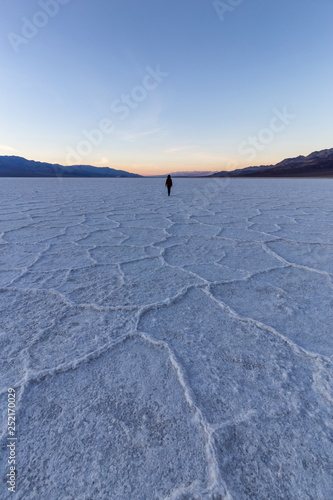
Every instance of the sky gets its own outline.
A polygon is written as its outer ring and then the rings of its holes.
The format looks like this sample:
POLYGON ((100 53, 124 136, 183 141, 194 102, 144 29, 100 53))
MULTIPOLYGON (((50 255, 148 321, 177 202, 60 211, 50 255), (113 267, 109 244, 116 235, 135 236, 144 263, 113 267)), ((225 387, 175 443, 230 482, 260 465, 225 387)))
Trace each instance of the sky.
POLYGON ((117 168, 144 175, 155 175, 178 171, 218 171, 279 162, 285 158, 333 147, 333 105, 332 92, 333 70, 333 0, 28 0, 2 0, 0 7, 0 110, 0 155, 16 155, 35 160, 64 164, 87 164, 117 168))

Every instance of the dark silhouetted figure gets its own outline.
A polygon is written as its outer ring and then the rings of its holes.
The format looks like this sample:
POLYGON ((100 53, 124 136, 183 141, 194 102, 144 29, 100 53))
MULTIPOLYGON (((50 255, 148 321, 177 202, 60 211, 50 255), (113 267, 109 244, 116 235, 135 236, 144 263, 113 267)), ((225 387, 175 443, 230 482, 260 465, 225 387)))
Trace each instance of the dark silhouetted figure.
POLYGON ((165 184, 168 190, 168 196, 170 196, 172 184, 172 180, 170 175, 168 175, 166 181, 166 183, 165 184))

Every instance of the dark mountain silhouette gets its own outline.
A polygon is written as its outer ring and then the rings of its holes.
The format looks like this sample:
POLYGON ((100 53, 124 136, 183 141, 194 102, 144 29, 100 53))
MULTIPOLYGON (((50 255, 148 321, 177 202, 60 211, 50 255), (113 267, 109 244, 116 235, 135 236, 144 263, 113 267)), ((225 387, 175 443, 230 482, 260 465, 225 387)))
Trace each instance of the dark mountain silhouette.
POLYGON ((299 156, 295 158, 288 158, 275 165, 271 165, 253 166, 242 169, 238 169, 233 171, 222 171, 211 175, 210 177, 219 177, 223 176, 238 177, 333 177, 333 148, 314 152, 307 156, 299 156))
POLYGON ((16 156, 0 156, 0 177, 143 177, 139 175, 127 172, 122 170, 118 170, 106 167, 96 167, 88 165, 80 165, 64 166, 57 164, 53 164, 35 161, 16 156))

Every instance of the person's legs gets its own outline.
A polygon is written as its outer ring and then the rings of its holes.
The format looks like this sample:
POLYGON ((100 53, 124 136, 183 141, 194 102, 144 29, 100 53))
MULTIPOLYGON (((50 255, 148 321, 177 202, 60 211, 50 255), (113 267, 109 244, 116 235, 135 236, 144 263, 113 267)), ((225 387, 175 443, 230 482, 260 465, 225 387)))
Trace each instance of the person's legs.
POLYGON ((172 188, 168 186, 168 196, 170 196, 171 189, 172 188))

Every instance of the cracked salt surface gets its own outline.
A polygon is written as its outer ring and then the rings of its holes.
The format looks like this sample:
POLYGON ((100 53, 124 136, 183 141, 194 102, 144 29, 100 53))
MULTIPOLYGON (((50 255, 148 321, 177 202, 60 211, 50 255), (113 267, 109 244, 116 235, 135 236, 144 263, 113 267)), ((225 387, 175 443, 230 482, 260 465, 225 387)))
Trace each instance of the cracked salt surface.
MULTIPOLYGON (((332 182, 327 180, 233 179, 226 188, 223 180, 177 179, 170 198, 165 195, 163 181, 156 179, 2 179, 0 190, 0 349, 1 408, 6 408, 7 387, 17 388, 17 499, 87 499, 303 499, 326 500, 333 498, 333 388, 332 291, 333 209, 332 182)), ((1 411, 1 453, 0 468, 3 480, 8 472, 6 413, 1 411)), ((13 498, 3 481, 1 499, 13 498)))

